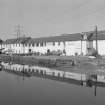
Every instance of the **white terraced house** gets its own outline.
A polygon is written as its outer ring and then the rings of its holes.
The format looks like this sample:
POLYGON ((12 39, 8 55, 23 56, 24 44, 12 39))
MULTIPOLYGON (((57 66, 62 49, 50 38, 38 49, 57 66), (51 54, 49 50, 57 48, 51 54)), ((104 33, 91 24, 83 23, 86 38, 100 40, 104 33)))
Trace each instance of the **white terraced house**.
MULTIPOLYGON (((25 49, 28 53, 28 51, 31 52, 38 52, 44 54, 48 53, 49 52, 57 52, 64 53, 64 51, 66 55, 75 55, 75 53, 81 54, 81 40, 77 38, 79 38, 79 36, 77 35, 73 35, 75 36, 69 35, 65 35, 63 36, 56 36, 52 37, 36 38, 30 39, 26 44, 25 49), (75 37, 76 36, 78 37, 75 37)), ((86 54, 85 51, 86 53, 86 41, 83 41, 82 44, 83 53, 86 54)))
MULTIPOLYGON (((37 38, 25 38, 13 39, 9 39, 3 42, 0 47, 3 48, 5 49, 3 50, 10 52, 8 51, 12 51, 12 53, 20 54, 37 53, 44 54, 48 53, 47 54, 51 52, 55 53, 56 52, 60 52, 62 56, 63 55, 69 56, 74 55, 81 55, 79 54, 86 55, 90 55, 95 51, 96 47, 96 36, 94 32, 87 32, 84 34, 79 33, 73 34, 64 34, 60 36, 47 37, 37 38)), ((98 31, 97 36, 98 42, 97 40, 98 46, 98 51, 100 55, 105 55, 105 31, 98 31)))
POLYGON ((30 37, 27 37, 25 38, 12 39, 8 39, 1 44, 0 47, 2 50, 3 48, 3 52, 8 53, 21 54, 25 53, 24 47, 24 43, 30 39, 30 37))

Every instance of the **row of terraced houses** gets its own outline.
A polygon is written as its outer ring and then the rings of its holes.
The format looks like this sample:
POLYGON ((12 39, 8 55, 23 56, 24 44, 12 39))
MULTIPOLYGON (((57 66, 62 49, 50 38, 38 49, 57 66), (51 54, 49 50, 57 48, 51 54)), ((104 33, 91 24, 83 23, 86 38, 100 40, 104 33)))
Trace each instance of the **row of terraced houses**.
MULTIPOLYGON (((0 49, 3 49, 4 52, 11 53, 11 52, 15 54, 21 54, 36 53, 43 54, 43 55, 50 52, 60 52, 62 56, 63 55, 69 56, 72 55, 88 55, 93 53, 96 48, 96 36, 95 32, 87 32, 83 33, 69 34, 65 34, 58 36, 46 37, 36 38, 26 37, 22 37, 14 39, 8 39, 0 44, 0 49)), ((98 31, 97 35, 98 51, 100 55, 105 55, 105 31, 98 31)))

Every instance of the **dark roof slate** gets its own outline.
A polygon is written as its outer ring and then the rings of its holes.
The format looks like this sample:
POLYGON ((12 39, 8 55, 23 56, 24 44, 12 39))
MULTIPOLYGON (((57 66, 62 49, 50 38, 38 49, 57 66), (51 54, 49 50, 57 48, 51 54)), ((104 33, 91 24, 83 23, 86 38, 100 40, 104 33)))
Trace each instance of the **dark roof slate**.
MULTIPOLYGON (((60 36, 54 36, 48 37, 34 38, 27 37, 23 38, 24 37, 17 39, 8 39, 2 43, 5 44, 9 44, 22 43, 26 44, 29 43, 30 44, 35 43, 50 42, 56 42, 63 41, 61 42, 68 41, 78 41, 82 39, 81 34, 83 33, 76 33, 74 34, 63 34, 60 36)), ((97 34, 98 32, 97 37, 98 35, 97 39, 100 40, 105 40, 105 31, 98 31, 97 34)), ((91 32, 85 32, 88 37, 92 32, 93 34, 93 35, 91 39, 91 40, 95 40, 96 38, 95 32, 93 31, 89 31, 91 32)))
MULTIPOLYGON (((68 41, 78 41, 82 39, 81 34, 83 33, 78 33, 74 34, 63 34, 60 36, 44 37, 40 38, 34 38, 30 39, 27 43, 36 43, 49 42, 56 42, 63 41, 61 42, 68 41)), ((105 31, 99 31, 97 35, 97 39, 100 40, 105 40, 105 31)), ((94 33, 93 32, 93 31, 89 32, 86 32, 87 37, 88 35, 89 37, 90 33, 93 33, 93 37, 92 36, 91 40, 95 40, 96 38, 96 34, 94 33)))
POLYGON ((8 39, 2 43, 5 44, 9 44, 22 43, 27 43, 25 42, 32 38, 28 37, 22 38, 24 37, 16 39, 8 39))

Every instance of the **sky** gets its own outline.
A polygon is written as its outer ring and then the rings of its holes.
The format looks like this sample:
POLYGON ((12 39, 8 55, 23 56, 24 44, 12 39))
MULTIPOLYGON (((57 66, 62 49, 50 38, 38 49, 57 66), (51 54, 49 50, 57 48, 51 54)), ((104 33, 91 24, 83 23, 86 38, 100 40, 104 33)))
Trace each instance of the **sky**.
POLYGON ((36 37, 40 37, 51 36, 60 35, 66 33, 68 34, 81 32, 90 31, 94 30, 96 24, 98 26, 98 30, 105 30, 105 0, 0 0, 0 38, 4 40, 11 38, 15 38, 16 36, 16 26, 19 24, 21 27, 22 33, 23 33, 27 36, 36 37))

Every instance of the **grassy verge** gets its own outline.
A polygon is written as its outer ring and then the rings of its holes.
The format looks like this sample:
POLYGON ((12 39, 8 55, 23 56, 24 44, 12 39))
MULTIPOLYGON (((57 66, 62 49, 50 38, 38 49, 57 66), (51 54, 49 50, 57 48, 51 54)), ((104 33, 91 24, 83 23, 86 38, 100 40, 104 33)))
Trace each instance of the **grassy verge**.
POLYGON ((61 70, 77 72, 93 72, 100 68, 100 67, 104 67, 105 65, 105 59, 101 59, 103 58, 97 60, 96 58, 92 59, 87 57, 88 56, 74 56, 76 57, 72 56, 25 56, 11 55, 7 55, 1 54, 0 57, 1 60, 9 62, 11 61, 15 63, 25 64, 32 65, 36 65, 49 67, 54 68, 61 70), (76 64, 72 66, 71 63, 71 61, 74 61, 75 63, 76 64))

